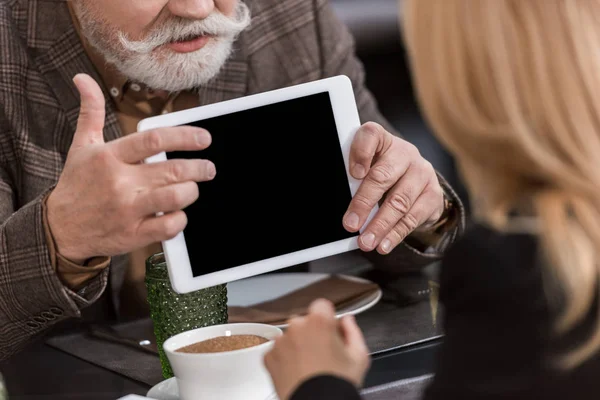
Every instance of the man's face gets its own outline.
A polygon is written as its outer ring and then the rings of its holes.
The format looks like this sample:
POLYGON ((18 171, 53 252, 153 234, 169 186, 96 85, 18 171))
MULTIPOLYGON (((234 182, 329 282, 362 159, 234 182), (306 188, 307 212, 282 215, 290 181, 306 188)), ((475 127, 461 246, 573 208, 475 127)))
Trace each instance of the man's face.
POLYGON ((250 23, 250 14, 246 5, 240 0, 73 0, 74 9, 81 23, 83 35, 106 59, 128 78, 143 83, 156 90, 178 91, 195 88, 205 83, 217 74, 231 53, 232 45, 236 38, 250 23))

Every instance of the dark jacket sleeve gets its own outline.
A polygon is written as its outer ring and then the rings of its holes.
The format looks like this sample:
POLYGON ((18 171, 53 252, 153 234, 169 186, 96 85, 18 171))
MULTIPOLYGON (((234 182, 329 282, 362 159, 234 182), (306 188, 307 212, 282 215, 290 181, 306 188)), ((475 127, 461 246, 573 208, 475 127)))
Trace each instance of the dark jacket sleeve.
POLYGON ((360 400, 361 398, 356 388, 348 381, 332 376, 319 376, 310 379, 303 383, 295 392, 289 400, 360 400))
MULTIPOLYGON (((371 122, 378 123, 391 133, 397 136, 402 137, 383 116, 378 109, 377 101, 365 85, 365 74, 363 65, 355 54, 355 41, 348 29, 337 17, 328 0, 314 0, 316 5, 316 27, 319 39, 322 78, 330 77, 338 75, 347 75, 352 82, 354 88, 357 105, 362 123, 371 122)), ((438 172, 438 178, 448 198, 452 200, 455 210, 455 218, 449 219, 449 226, 444 235, 425 252, 421 251, 405 242, 390 254, 386 256, 382 256, 375 252, 364 254, 377 266, 390 271, 404 269, 417 269, 440 259, 448 247, 454 243, 464 230, 465 222, 465 210, 457 194, 438 172)))

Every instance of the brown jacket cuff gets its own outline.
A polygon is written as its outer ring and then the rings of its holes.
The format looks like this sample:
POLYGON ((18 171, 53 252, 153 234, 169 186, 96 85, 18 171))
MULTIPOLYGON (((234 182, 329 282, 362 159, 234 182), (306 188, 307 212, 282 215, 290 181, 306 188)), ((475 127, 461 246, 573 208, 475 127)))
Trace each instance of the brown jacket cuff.
POLYGON ((457 204, 453 198, 444 189, 444 195, 446 204, 446 208, 440 220, 429 229, 415 231, 410 236, 406 238, 406 243, 422 252, 433 251, 443 252, 454 240, 452 237, 461 223, 461 219, 463 211, 461 204, 457 204))

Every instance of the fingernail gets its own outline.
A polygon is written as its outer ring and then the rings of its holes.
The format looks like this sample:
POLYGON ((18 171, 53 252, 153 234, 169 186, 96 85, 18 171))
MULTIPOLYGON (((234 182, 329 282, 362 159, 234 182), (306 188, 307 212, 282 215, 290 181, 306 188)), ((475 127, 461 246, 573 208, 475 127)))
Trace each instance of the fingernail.
POLYGON ((358 229, 359 221, 359 217, 356 213, 352 212, 347 215, 345 219, 345 223, 347 227, 354 230, 358 229))
POLYGON ((216 175, 216 170, 215 166, 212 162, 208 162, 207 169, 207 173, 208 179, 212 180, 216 175))
POLYGON ((365 246, 370 249, 373 248, 374 243, 375 239, 375 235, 373 233, 369 233, 362 236, 361 240, 364 246, 365 246))
POLYGON ((353 175, 356 179, 360 179, 364 178, 365 174, 365 168, 360 164, 355 164, 353 168, 353 175))
POLYGON ((391 251, 391 247, 392 245, 390 240, 386 239, 382 242, 381 247, 383 251, 383 252, 388 253, 391 251))
POLYGON ((196 140, 199 145, 203 146, 207 145, 211 143, 211 136, 206 131, 202 130, 196 133, 196 140))

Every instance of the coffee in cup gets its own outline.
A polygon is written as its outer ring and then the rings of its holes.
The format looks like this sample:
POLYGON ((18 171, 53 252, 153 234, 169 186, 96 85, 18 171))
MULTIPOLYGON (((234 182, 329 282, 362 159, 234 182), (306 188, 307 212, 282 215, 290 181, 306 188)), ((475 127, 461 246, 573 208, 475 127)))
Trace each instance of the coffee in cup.
POLYGON ((177 352, 188 353, 215 353, 239 350, 260 345, 269 341, 269 340, 261 336, 255 335, 247 335, 239 334, 241 335, 220 336, 210 339, 205 340, 188 345, 176 350, 177 352))

